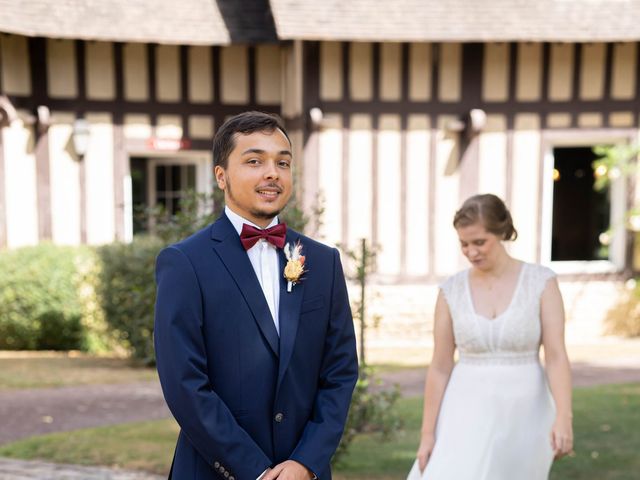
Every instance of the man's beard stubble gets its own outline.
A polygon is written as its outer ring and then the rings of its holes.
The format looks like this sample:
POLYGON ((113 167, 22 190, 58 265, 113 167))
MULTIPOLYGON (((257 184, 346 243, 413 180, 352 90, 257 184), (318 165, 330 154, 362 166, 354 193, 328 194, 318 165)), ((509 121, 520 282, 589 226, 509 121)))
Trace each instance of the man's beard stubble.
MULTIPOLYGON (((284 207, 281 209, 277 209, 272 212, 268 212, 264 210, 258 210, 252 209, 248 211, 255 217, 266 220, 271 220, 275 217, 280 214, 284 207)), ((231 182, 229 181, 229 177, 225 174, 225 182, 226 186, 225 191, 229 198, 230 199, 237 203, 233 194, 231 186, 231 182)))

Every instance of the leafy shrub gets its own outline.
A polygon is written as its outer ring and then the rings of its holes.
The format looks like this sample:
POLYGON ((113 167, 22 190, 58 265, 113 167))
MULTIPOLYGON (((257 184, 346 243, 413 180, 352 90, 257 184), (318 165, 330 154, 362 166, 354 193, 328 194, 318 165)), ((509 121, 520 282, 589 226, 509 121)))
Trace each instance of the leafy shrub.
MULTIPOLYGON (((222 191, 217 190, 211 195, 188 191, 181 200, 180 211, 173 216, 157 207, 144 212, 146 222, 153 226, 154 237, 137 236, 131 244, 116 243, 92 249, 85 247, 62 247, 46 244, 0 253, 0 349, 86 349, 92 351, 112 350, 122 346, 137 359, 149 364, 154 362, 153 341, 152 337, 155 296, 154 270, 156 257, 161 248, 184 238, 214 221, 221 212, 224 204, 222 191)), ((281 217, 293 228, 302 230, 308 219, 292 201, 281 217)), ((318 218, 322 211, 317 208, 313 214, 318 218)))
POLYGON ((345 455, 352 441, 358 434, 376 432, 380 434, 382 441, 388 441, 402 426, 402 421, 395 407, 396 402, 402 397, 398 385, 390 389, 383 389, 380 383, 371 367, 362 368, 360 376, 355 387, 344 433, 333 460, 335 464, 345 455))
POLYGON ((627 282, 627 289, 621 296, 621 300, 608 311, 605 321, 605 327, 608 333, 628 337, 640 337, 640 284, 635 280, 632 279, 627 282))
POLYGON ((79 292, 84 281, 78 270, 78 264, 86 262, 90 255, 90 249, 43 244, 35 247, 27 247, 0 253, 0 345, 0 349, 77 349, 84 348, 86 331, 81 320, 83 307, 79 292))
POLYGON ((175 243, 198 231, 214 221, 220 214, 224 207, 224 201, 223 192, 216 188, 212 194, 198 192, 192 189, 184 191, 180 198, 179 211, 174 214, 166 210, 162 204, 158 204, 152 207, 148 207, 138 213, 141 223, 149 226, 149 232, 167 245, 175 243))
POLYGON ((43 350, 59 350, 80 349, 84 346, 85 334, 86 333, 82 323, 82 318, 79 313, 65 314, 59 311, 49 311, 40 315, 37 319, 39 329, 38 344, 38 349, 43 350))
POLYGON ((155 293, 154 269, 156 256, 165 243, 155 237, 136 237, 130 244, 116 243, 99 247, 97 251, 100 262, 100 270, 98 274, 98 294, 107 324, 124 346, 129 349, 133 357, 147 364, 154 363, 153 332, 155 293))

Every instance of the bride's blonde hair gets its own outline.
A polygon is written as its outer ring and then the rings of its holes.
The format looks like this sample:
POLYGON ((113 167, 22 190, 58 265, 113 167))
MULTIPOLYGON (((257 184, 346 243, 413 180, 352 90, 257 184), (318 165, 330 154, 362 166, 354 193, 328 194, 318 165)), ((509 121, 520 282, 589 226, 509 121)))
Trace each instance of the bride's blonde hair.
POLYGON ((518 235, 513 223, 511 215, 503 201, 495 195, 491 194, 479 194, 468 198, 454 215, 453 224, 454 228, 465 227, 477 223, 481 223, 487 231, 497 236, 506 241, 512 241, 516 239, 518 235))

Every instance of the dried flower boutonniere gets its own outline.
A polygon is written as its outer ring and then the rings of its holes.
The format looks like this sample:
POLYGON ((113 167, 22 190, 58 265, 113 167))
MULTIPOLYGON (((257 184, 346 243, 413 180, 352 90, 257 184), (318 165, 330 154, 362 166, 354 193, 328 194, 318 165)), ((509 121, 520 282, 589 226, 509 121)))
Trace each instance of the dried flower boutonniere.
POLYGON ((284 246, 284 251, 287 263, 284 270, 284 276, 287 280, 287 292, 291 292, 292 286, 300 282, 302 275, 307 272, 304 267, 305 258, 302 254, 302 245, 297 241, 296 244, 292 246, 288 243, 284 246))

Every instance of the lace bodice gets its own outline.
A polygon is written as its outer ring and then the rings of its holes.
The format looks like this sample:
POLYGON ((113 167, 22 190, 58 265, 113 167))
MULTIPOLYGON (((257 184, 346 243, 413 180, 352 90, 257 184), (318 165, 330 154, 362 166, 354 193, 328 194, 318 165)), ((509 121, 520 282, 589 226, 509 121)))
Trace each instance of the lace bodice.
POLYGON ((493 319, 489 319, 475 312, 469 284, 469 269, 459 272, 440 285, 452 316, 455 341, 461 360, 492 361, 502 359, 507 363, 526 361, 537 358, 541 340, 540 303, 541 296, 548 280, 556 275, 548 268, 539 265, 523 263, 519 275, 516 287, 509 305, 505 311, 493 319))

